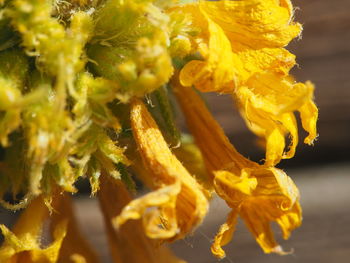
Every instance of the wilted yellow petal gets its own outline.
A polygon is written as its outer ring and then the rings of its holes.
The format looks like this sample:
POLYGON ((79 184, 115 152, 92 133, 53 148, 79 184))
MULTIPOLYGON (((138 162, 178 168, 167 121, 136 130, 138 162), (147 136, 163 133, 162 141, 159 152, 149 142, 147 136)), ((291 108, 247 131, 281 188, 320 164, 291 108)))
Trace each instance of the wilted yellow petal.
POLYGON ((213 254, 220 258, 226 257, 225 256, 225 251, 221 247, 229 243, 232 239, 236 224, 237 224, 238 214, 236 211, 232 210, 228 216, 228 218, 226 222, 222 225, 221 226, 218 232, 215 237, 214 241, 211 247, 211 250, 213 254))
MULTIPOLYGON (((273 252, 283 254, 283 250, 276 242, 269 223, 276 221, 279 224, 283 232, 283 237, 287 240, 292 230, 301 225, 301 210, 298 202, 299 198, 299 192, 291 179, 281 170, 274 168, 262 168, 250 169, 248 177, 243 175, 241 180, 229 172, 225 171, 221 171, 215 172, 215 188, 219 196, 223 198, 232 209, 232 213, 237 213, 243 219, 250 230, 265 253, 269 253, 273 252)), ((212 248, 214 254, 219 257, 226 255, 220 247, 228 242, 221 242, 222 235, 226 233, 227 238, 232 236, 234 225, 230 221, 230 216, 227 222, 220 228, 212 248)))
MULTIPOLYGON (((40 263, 42 262, 55 263, 57 262, 62 242, 65 238, 67 225, 67 221, 64 220, 58 224, 57 225, 53 233, 53 240, 54 240, 51 244, 51 245, 44 249, 38 249, 31 251, 30 250, 31 258, 33 263, 37 262, 40 263)), ((18 261, 21 262, 23 261, 18 261)))
POLYGON ((161 188, 132 201, 124 208, 122 212, 114 221, 115 226, 118 228, 130 219, 138 219, 143 218, 144 227, 148 237, 153 238, 167 239, 172 237, 178 232, 178 226, 176 218, 176 205, 177 197, 181 189, 181 184, 178 182, 171 185, 165 186, 161 188), (148 211, 151 207, 157 208, 156 209, 148 211))
POLYGON ((318 117, 318 110, 314 102, 310 100, 310 101, 307 102, 301 107, 299 109, 300 114, 303 128, 310 134, 304 139, 304 143, 311 145, 313 144, 313 142, 317 137, 317 130, 316 125, 318 117))
POLYGON ((201 28, 201 34, 194 37, 204 61, 194 59, 185 65, 180 74, 180 80, 183 86, 194 86, 203 91, 233 92, 235 88, 245 84, 253 76, 258 73, 269 72, 282 76, 287 75, 289 71, 295 64, 295 56, 283 48, 294 38, 300 34, 302 25, 292 22, 293 11, 290 1, 260 0, 249 0, 247 1, 201 1, 197 4, 190 4, 180 8, 185 12, 191 14, 194 26, 201 28))
POLYGON ((201 1, 200 4, 202 9, 223 29, 230 39, 232 43, 238 42, 244 44, 252 49, 257 49, 261 47, 281 47, 285 46, 294 38, 300 34, 301 29, 301 25, 292 21, 293 17, 293 10, 290 0, 283 0, 279 1, 273 0, 256 0, 234 1, 225 0, 223 1, 201 1))
POLYGON ((202 34, 204 41, 207 41, 207 46, 199 44, 199 48, 203 57, 204 57, 205 61, 195 60, 191 61, 184 66, 180 73, 180 80, 183 86, 190 86, 194 85, 203 91, 211 91, 215 90, 226 91, 231 91, 234 86, 233 80, 237 74, 236 69, 240 63, 232 52, 231 45, 224 32, 217 24, 210 19, 206 13, 201 10, 200 5, 198 10, 195 5, 189 5, 184 11, 190 12, 198 20, 194 21, 195 25, 200 25, 200 27, 204 27, 202 34))
POLYGON ((222 225, 215 239, 212 249, 213 254, 221 258, 226 255, 221 247, 229 241, 233 234, 235 222, 234 215, 238 214, 242 217, 260 245, 266 253, 274 252, 279 253, 284 253, 274 239, 270 226, 270 222, 276 221, 281 227, 284 233, 284 237, 288 238, 290 231, 301 224, 301 211, 298 204, 299 196, 298 190, 291 179, 282 171, 273 167, 270 168, 256 164, 240 155, 229 141, 222 129, 212 116, 201 99, 192 88, 185 88, 175 82, 175 93, 185 115, 188 126, 195 138, 197 144, 201 150, 208 169, 212 173, 214 186, 218 195, 225 200, 232 209, 231 214, 228 218, 226 223, 222 225))
POLYGON ((156 206, 159 206, 160 218, 157 211, 149 212, 146 220, 147 230, 153 230, 146 233, 149 237, 156 238, 158 233, 160 238, 172 238, 172 240, 182 237, 193 229, 201 222, 207 211, 208 207, 208 203, 201 187, 170 150, 158 127, 142 101, 138 100, 133 100, 131 107, 131 123, 135 140, 146 168, 152 176, 153 186, 158 190, 133 201, 127 206, 123 210, 117 221, 122 222, 126 219, 135 218, 140 218, 142 210, 156 206), (178 229, 173 228, 176 221, 178 229), (171 204, 176 201, 175 207, 171 204))
POLYGON ((317 109, 312 101, 313 97, 313 87, 311 83, 296 83, 290 78, 281 78, 274 74, 261 74, 255 76, 249 80, 247 86, 238 87, 233 95, 235 101, 239 109, 249 128, 259 136, 265 139, 266 143, 266 165, 274 165, 282 159, 294 157, 295 149, 298 142, 298 132, 297 123, 294 115, 294 111, 302 111, 305 113, 300 115, 302 120, 303 126, 310 134, 306 141, 314 140, 316 135, 316 122, 318 114, 317 109), (291 140, 287 153, 285 147, 285 138, 289 133, 291 140))
POLYGON ((26 262, 39 263, 44 262, 53 263, 57 262, 57 260, 61 244, 66 233, 67 221, 61 221, 57 226, 53 234, 53 241, 50 246, 43 248, 41 246, 40 239, 45 219, 48 217, 48 210, 42 198, 39 197, 32 201, 32 202, 22 214, 13 229, 13 232, 9 231, 3 224, 0 227, 5 238, 4 242, 0 249, 0 261, 6 263, 19 263, 26 262))
POLYGON ((103 213, 108 237, 110 250, 115 263, 122 263, 126 262, 135 263, 185 263, 177 258, 166 247, 157 245, 155 241, 146 237, 146 236, 139 221, 131 221, 127 222, 116 231, 112 224, 112 219, 119 214, 122 210, 132 199, 122 182, 113 178, 102 176, 101 181, 101 188, 98 194, 101 209, 103 213))
POLYGON ((295 64, 295 56, 283 48, 301 32, 301 25, 293 21, 293 10, 291 2, 287 0, 280 1, 270 0, 224 1, 199 1, 198 3, 185 5, 183 11, 191 15, 194 26, 201 29, 201 33, 193 37, 193 42, 197 43, 197 49, 204 59, 189 61, 180 72, 180 83, 185 86, 194 86, 199 90, 205 92, 215 91, 222 93, 231 93, 250 129, 266 141, 266 164, 270 166, 276 164, 282 159, 293 157, 298 141, 297 124, 293 115, 296 110, 304 113, 301 114, 303 126, 310 134, 304 141, 310 145, 316 136, 317 109, 313 103, 313 86, 309 83, 297 83, 288 75, 290 70, 295 64), (288 134, 292 138, 286 150, 285 138, 288 134))
POLYGON ((289 211, 278 218, 276 220, 282 230, 283 236, 284 239, 288 239, 290 235, 291 231, 300 226, 302 218, 301 216, 302 212, 299 202, 296 202, 292 208, 289 211))
POLYGON ((280 226, 283 232, 283 237, 287 240, 292 230, 301 225, 301 211, 299 203, 299 194, 298 190, 291 179, 281 170, 274 168, 270 168, 266 169, 260 169, 254 172, 253 176, 257 178, 258 182, 257 187, 250 198, 243 202, 242 203, 239 209, 239 213, 244 220, 248 227, 255 237, 257 241, 266 253, 274 252, 279 253, 284 253, 281 247, 276 242, 271 231, 270 222, 276 221, 280 226))
POLYGON ((212 181, 214 177, 211 171, 226 169, 235 170, 239 174, 242 168, 256 165, 256 164, 240 155, 233 145, 231 143, 218 123, 214 119, 209 112, 205 104, 192 88, 183 87, 178 83, 174 81, 174 91, 180 104, 181 108, 185 115, 186 119, 186 123, 194 138, 196 144, 201 151, 208 171, 209 171, 212 181), (237 162, 233 162, 233 160, 238 160, 237 162))
POLYGON ((257 180, 255 177, 251 177, 245 170, 242 170, 242 173, 239 177, 230 172, 222 170, 218 170, 213 172, 215 176, 214 181, 216 193, 222 198, 232 207, 238 206, 240 203, 250 195, 251 195, 257 186, 257 180))
POLYGON ((269 220, 267 218, 261 215, 263 212, 263 215, 267 213, 262 209, 266 209, 266 207, 262 208, 260 208, 258 204, 254 206, 248 205, 241 209, 240 215, 244 221, 247 226, 254 236, 256 240, 264 251, 265 253, 278 252, 282 251, 282 249, 275 240, 270 224, 269 220))

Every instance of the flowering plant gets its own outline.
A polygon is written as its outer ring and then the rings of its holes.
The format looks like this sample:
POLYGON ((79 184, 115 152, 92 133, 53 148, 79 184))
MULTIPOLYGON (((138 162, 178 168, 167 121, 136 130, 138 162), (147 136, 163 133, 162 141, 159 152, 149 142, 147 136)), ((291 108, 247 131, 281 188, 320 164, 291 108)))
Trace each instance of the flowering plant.
POLYGON ((308 132, 305 143, 312 144, 316 137, 317 109, 313 101, 313 85, 309 82, 304 83, 296 82, 289 72, 295 64, 295 56, 283 48, 294 38, 301 35, 301 25, 293 21, 293 8, 290 0, 184 1, 128 0, 0 0, 0 142, 5 154, 0 163, 0 184, 1 204, 8 209, 25 209, 11 232, 4 225, 0 226, 5 239, 0 250, 0 262, 99 262, 97 256, 79 230, 71 202, 70 193, 77 193, 76 183, 81 177, 90 181, 92 196, 97 195, 104 218, 113 262, 181 262, 162 244, 183 238, 200 224, 207 213, 211 196, 215 193, 224 200, 231 209, 226 221, 219 229, 212 245, 212 253, 219 258, 226 256, 222 247, 232 239, 238 217, 242 218, 265 253, 285 253, 275 240, 269 224, 276 221, 281 228, 285 239, 302 223, 298 189, 290 178, 281 170, 275 167, 281 160, 293 157, 298 143, 298 130, 295 112, 299 112, 303 128, 308 132), (265 142, 266 154, 264 163, 259 164, 242 156, 230 142, 200 96, 200 92, 216 92, 220 94, 229 94, 250 129, 265 142), (172 105, 174 96, 183 113, 192 136, 192 141, 181 135, 176 124, 172 105), (153 191, 134 199, 135 177, 153 191), (48 221, 53 242, 45 247, 40 240, 44 226, 48 221), (9 202, 4 196, 10 192, 16 202, 9 202))

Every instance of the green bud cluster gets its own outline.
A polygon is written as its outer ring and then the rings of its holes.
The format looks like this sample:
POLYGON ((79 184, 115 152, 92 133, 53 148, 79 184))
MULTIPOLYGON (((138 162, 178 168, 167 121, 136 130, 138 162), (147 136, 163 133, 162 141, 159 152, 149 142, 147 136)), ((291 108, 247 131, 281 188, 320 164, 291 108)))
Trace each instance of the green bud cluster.
POLYGON ((0 147, 4 154, 0 160, 0 196, 11 193, 15 199, 23 198, 15 204, 6 202, 1 198, 1 203, 8 208, 15 209, 25 206, 28 201, 40 194, 49 198, 57 188, 70 192, 77 192, 75 182, 83 176, 89 179, 93 195, 99 188, 99 179, 102 169, 115 178, 122 178, 130 187, 134 185, 128 176, 126 167, 131 163, 123 154, 131 140, 128 116, 128 103, 134 97, 147 97, 159 106, 159 112, 154 112, 164 129, 171 144, 178 145, 180 136, 174 123, 172 106, 168 99, 166 86, 174 72, 174 61, 184 58, 192 52, 192 44, 188 37, 197 33, 191 24, 190 18, 171 8, 174 1, 132 0, 0 0, 0 147))

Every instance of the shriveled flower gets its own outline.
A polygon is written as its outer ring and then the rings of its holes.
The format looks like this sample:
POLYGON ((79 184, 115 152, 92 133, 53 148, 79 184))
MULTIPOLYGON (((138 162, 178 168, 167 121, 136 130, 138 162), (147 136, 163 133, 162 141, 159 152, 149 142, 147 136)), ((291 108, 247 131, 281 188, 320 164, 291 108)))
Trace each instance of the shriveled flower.
POLYGON ((226 255, 221 247, 229 242, 232 238, 238 215, 242 218, 266 254, 272 252, 283 253, 282 248, 275 242, 270 226, 270 222, 276 221, 283 231, 283 236, 286 240, 293 229, 299 226, 301 222, 301 211, 299 203, 299 192, 293 182, 282 170, 264 165, 260 165, 243 157, 237 151, 227 138, 219 125, 211 115, 204 103, 192 88, 186 88, 175 82, 175 92, 185 115, 188 126, 202 152, 205 163, 212 176, 212 183, 217 194, 226 201, 232 209, 225 224, 221 226, 212 247, 213 254, 221 258, 226 255))
POLYGON ((291 41, 301 33, 301 25, 293 21, 293 12, 291 2, 287 0, 280 1, 266 0, 231 1, 226 0, 222 1, 201 1, 183 7, 184 11, 192 14, 195 26, 202 28, 201 33, 192 40, 198 45, 198 49, 204 60, 192 60, 183 67, 180 73, 180 83, 185 86, 194 86, 201 91, 225 93, 231 94, 249 128, 255 133, 266 141, 266 163, 273 166, 282 159, 293 157, 298 140, 297 126, 293 112, 299 110, 304 128, 310 135, 304 141, 308 144, 312 144, 317 135, 316 129, 317 109, 313 102, 313 87, 311 83, 297 83, 289 74, 290 69, 295 65, 295 56, 283 48, 291 41), (285 137, 289 134, 291 138, 289 149, 285 150, 285 137))
POLYGON ((116 218, 115 223, 117 227, 129 219, 138 219, 143 217, 144 225, 146 229, 146 233, 150 238, 173 239, 177 239, 182 237, 189 232, 201 222, 207 211, 208 207, 207 199, 201 187, 171 151, 163 137, 160 130, 143 103, 139 100, 134 100, 131 105, 131 123, 136 144, 140 153, 145 166, 150 173, 152 184, 157 190, 133 201, 123 209, 122 213, 116 218), (156 207, 157 209, 146 212, 146 208, 156 207))
POLYGON ((232 209, 225 224, 221 226, 219 231, 212 246, 213 255, 224 258, 225 254, 221 247, 230 241, 234 232, 237 217, 240 216, 244 221, 265 253, 270 253, 272 252, 281 254, 285 253, 275 240, 270 225, 271 222, 277 222, 282 230, 284 239, 288 239, 291 231, 300 225, 302 220, 299 199, 299 192, 291 179, 282 171, 276 168, 264 169, 252 169, 246 168, 237 177, 234 173, 227 171, 215 171, 215 189, 219 196, 223 198, 232 209))
POLYGON ((139 262, 152 263, 185 263, 185 262, 175 257, 168 248, 159 246, 156 241, 148 238, 144 232, 139 221, 131 221, 127 222, 117 230, 114 227, 112 223, 112 219, 119 215, 122 210, 126 208, 132 200, 131 196, 122 182, 109 180, 106 176, 103 176, 101 184, 101 189, 98 194, 99 200, 106 224, 106 230, 109 241, 109 246, 114 262, 128 262, 135 263, 139 262))
POLYGON ((4 243, 0 249, 0 258, 1 262, 8 263, 37 262, 47 262, 52 263, 57 262, 61 245, 66 234, 67 222, 64 220, 59 223, 55 229, 53 235, 54 241, 46 248, 41 246, 40 239, 43 230, 44 222, 47 218, 49 214, 48 209, 43 201, 43 199, 39 197, 33 201, 23 213, 14 227, 12 232, 3 225, 0 226, 0 228, 5 239, 4 243))
POLYGON ((298 141, 298 128, 294 113, 299 111, 303 128, 309 133, 304 142, 311 145, 317 136, 316 125, 318 111, 313 101, 313 86, 311 82, 301 83, 295 81, 288 71, 295 65, 295 56, 285 49, 286 45, 301 33, 301 25, 293 21, 293 7, 289 0, 196 1, 120 0, 90 1, 0 0, 0 204, 10 210, 25 209, 11 232, 5 225, 0 226, 5 239, 0 249, 0 261, 28 263, 58 262, 93 263, 102 262, 80 230, 80 223, 75 215, 71 195, 81 190, 77 181, 86 180, 90 183, 92 196, 97 196, 104 220, 105 230, 112 260, 119 263, 177 263, 184 262, 171 253, 164 243, 184 238, 199 226, 207 213, 211 196, 215 192, 226 201, 231 210, 226 222, 220 227, 212 246, 213 255, 222 258, 225 254, 222 247, 232 239, 237 218, 241 217, 265 252, 285 253, 274 239, 269 222, 278 222, 286 239, 301 222, 298 190, 291 179, 281 170, 274 167, 281 159, 293 157, 298 141), (230 95, 249 128, 266 142, 266 161, 261 165, 249 160, 238 153, 196 92, 214 92, 230 95), (195 142, 187 139, 192 135, 183 135, 178 127, 172 98, 175 93, 195 142), (139 187, 139 181, 150 191, 141 196, 134 196, 139 187), (43 237, 52 238, 52 243, 46 246, 42 241, 43 237), (286 147, 287 135, 291 142, 286 147))

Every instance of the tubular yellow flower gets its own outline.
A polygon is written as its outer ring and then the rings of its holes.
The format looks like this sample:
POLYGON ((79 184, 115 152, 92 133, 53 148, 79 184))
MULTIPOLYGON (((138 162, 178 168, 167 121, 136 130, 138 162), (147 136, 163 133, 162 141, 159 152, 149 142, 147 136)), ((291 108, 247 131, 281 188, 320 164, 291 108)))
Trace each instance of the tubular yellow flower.
POLYGON ((198 45, 198 49, 204 60, 192 60, 184 66, 180 73, 180 83, 185 86, 194 86, 201 91, 206 92, 213 91, 232 94, 235 102, 250 129, 266 140, 266 163, 273 166, 282 159, 293 157, 298 140, 297 127, 293 111, 308 112, 301 114, 303 126, 309 134, 304 143, 312 144, 317 134, 316 129, 317 109, 313 102, 313 87, 311 83, 297 83, 288 75, 290 70, 295 64, 295 56, 283 48, 301 32, 301 24, 292 22, 293 14, 291 2, 287 0, 279 1, 270 0, 225 1, 201 1, 197 4, 190 4, 183 7, 184 11, 192 14, 194 25, 203 30, 194 40, 198 45), (285 137, 289 134, 292 139, 288 149, 285 153, 285 137))
POLYGON ((6 263, 16 263, 29 262, 38 263, 42 262, 55 263, 57 260, 62 242, 66 234, 67 221, 64 220, 59 223, 55 229, 53 234, 54 242, 49 246, 43 249, 40 242, 40 238, 42 231, 44 222, 47 217, 49 212, 42 198, 40 196, 31 202, 31 203, 23 213, 17 222, 13 229, 13 232, 9 231, 3 224, 0 227, 5 238, 4 242, 0 249, 0 261, 6 263))
POLYGON ((208 208, 208 204, 202 188, 183 166, 181 163, 170 150, 155 122, 142 101, 135 99, 131 105, 131 121, 134 137, 145 166, 152 175, 152 179, 154 186, 157 190, 131 202, 125 207, 120 215, 116 218, 115 223, 117 227, 130 219, 137 219, 143 217, 146 234, 152 238, 170 239, 174 240, 182 237, 189 232, 201 222, 206 213, 208 208), (149 207, 158 207, 155 210, 145 212, 149 207))
POLYGON ((132 200, 130 195, 121 181, 113 179, 108 179, 105 175, 101 179, 101 188, 98 194, 101 209, 104 216, 111 254, 115 263, 121 263, 125 262, 136 263, 186 263, 183 261, 178 259, 171 253, 169 249, 163 246, 159 247, 155 241, 146 237, 143 231, 142 226, 139 221, 131 221, 124 224, 120 229, 116 231, 112 224, 112 219, 119 214, 126 205, 132 200))
POLYGON ((212 174, 214 187, 218 195, 225 200, 232 209, 226 223, 222 225, 215 239, 212 249, 213 254, 221 258, 226 255, 221 247, 229 242, 232 238, 238 215, 241 216, 263 250, 267 253, 273 252, 282 253, 284 252, 274 239, 270 226, 270 222, 274 221, 278 223, 283 231, 283 237, 288 238, 291 231, 301 224, 301 210, 298 202, 299 194, 298 190, 291 179, 282 171, 273 167, 261 166, 245 158, 239 154, 230 142, 219 125, 211 115, 203 102, 194 90, 177 85, 174 90, 185 116, 188 126, 192 133, 198 146, 201 150, 208 169, 212 174))

